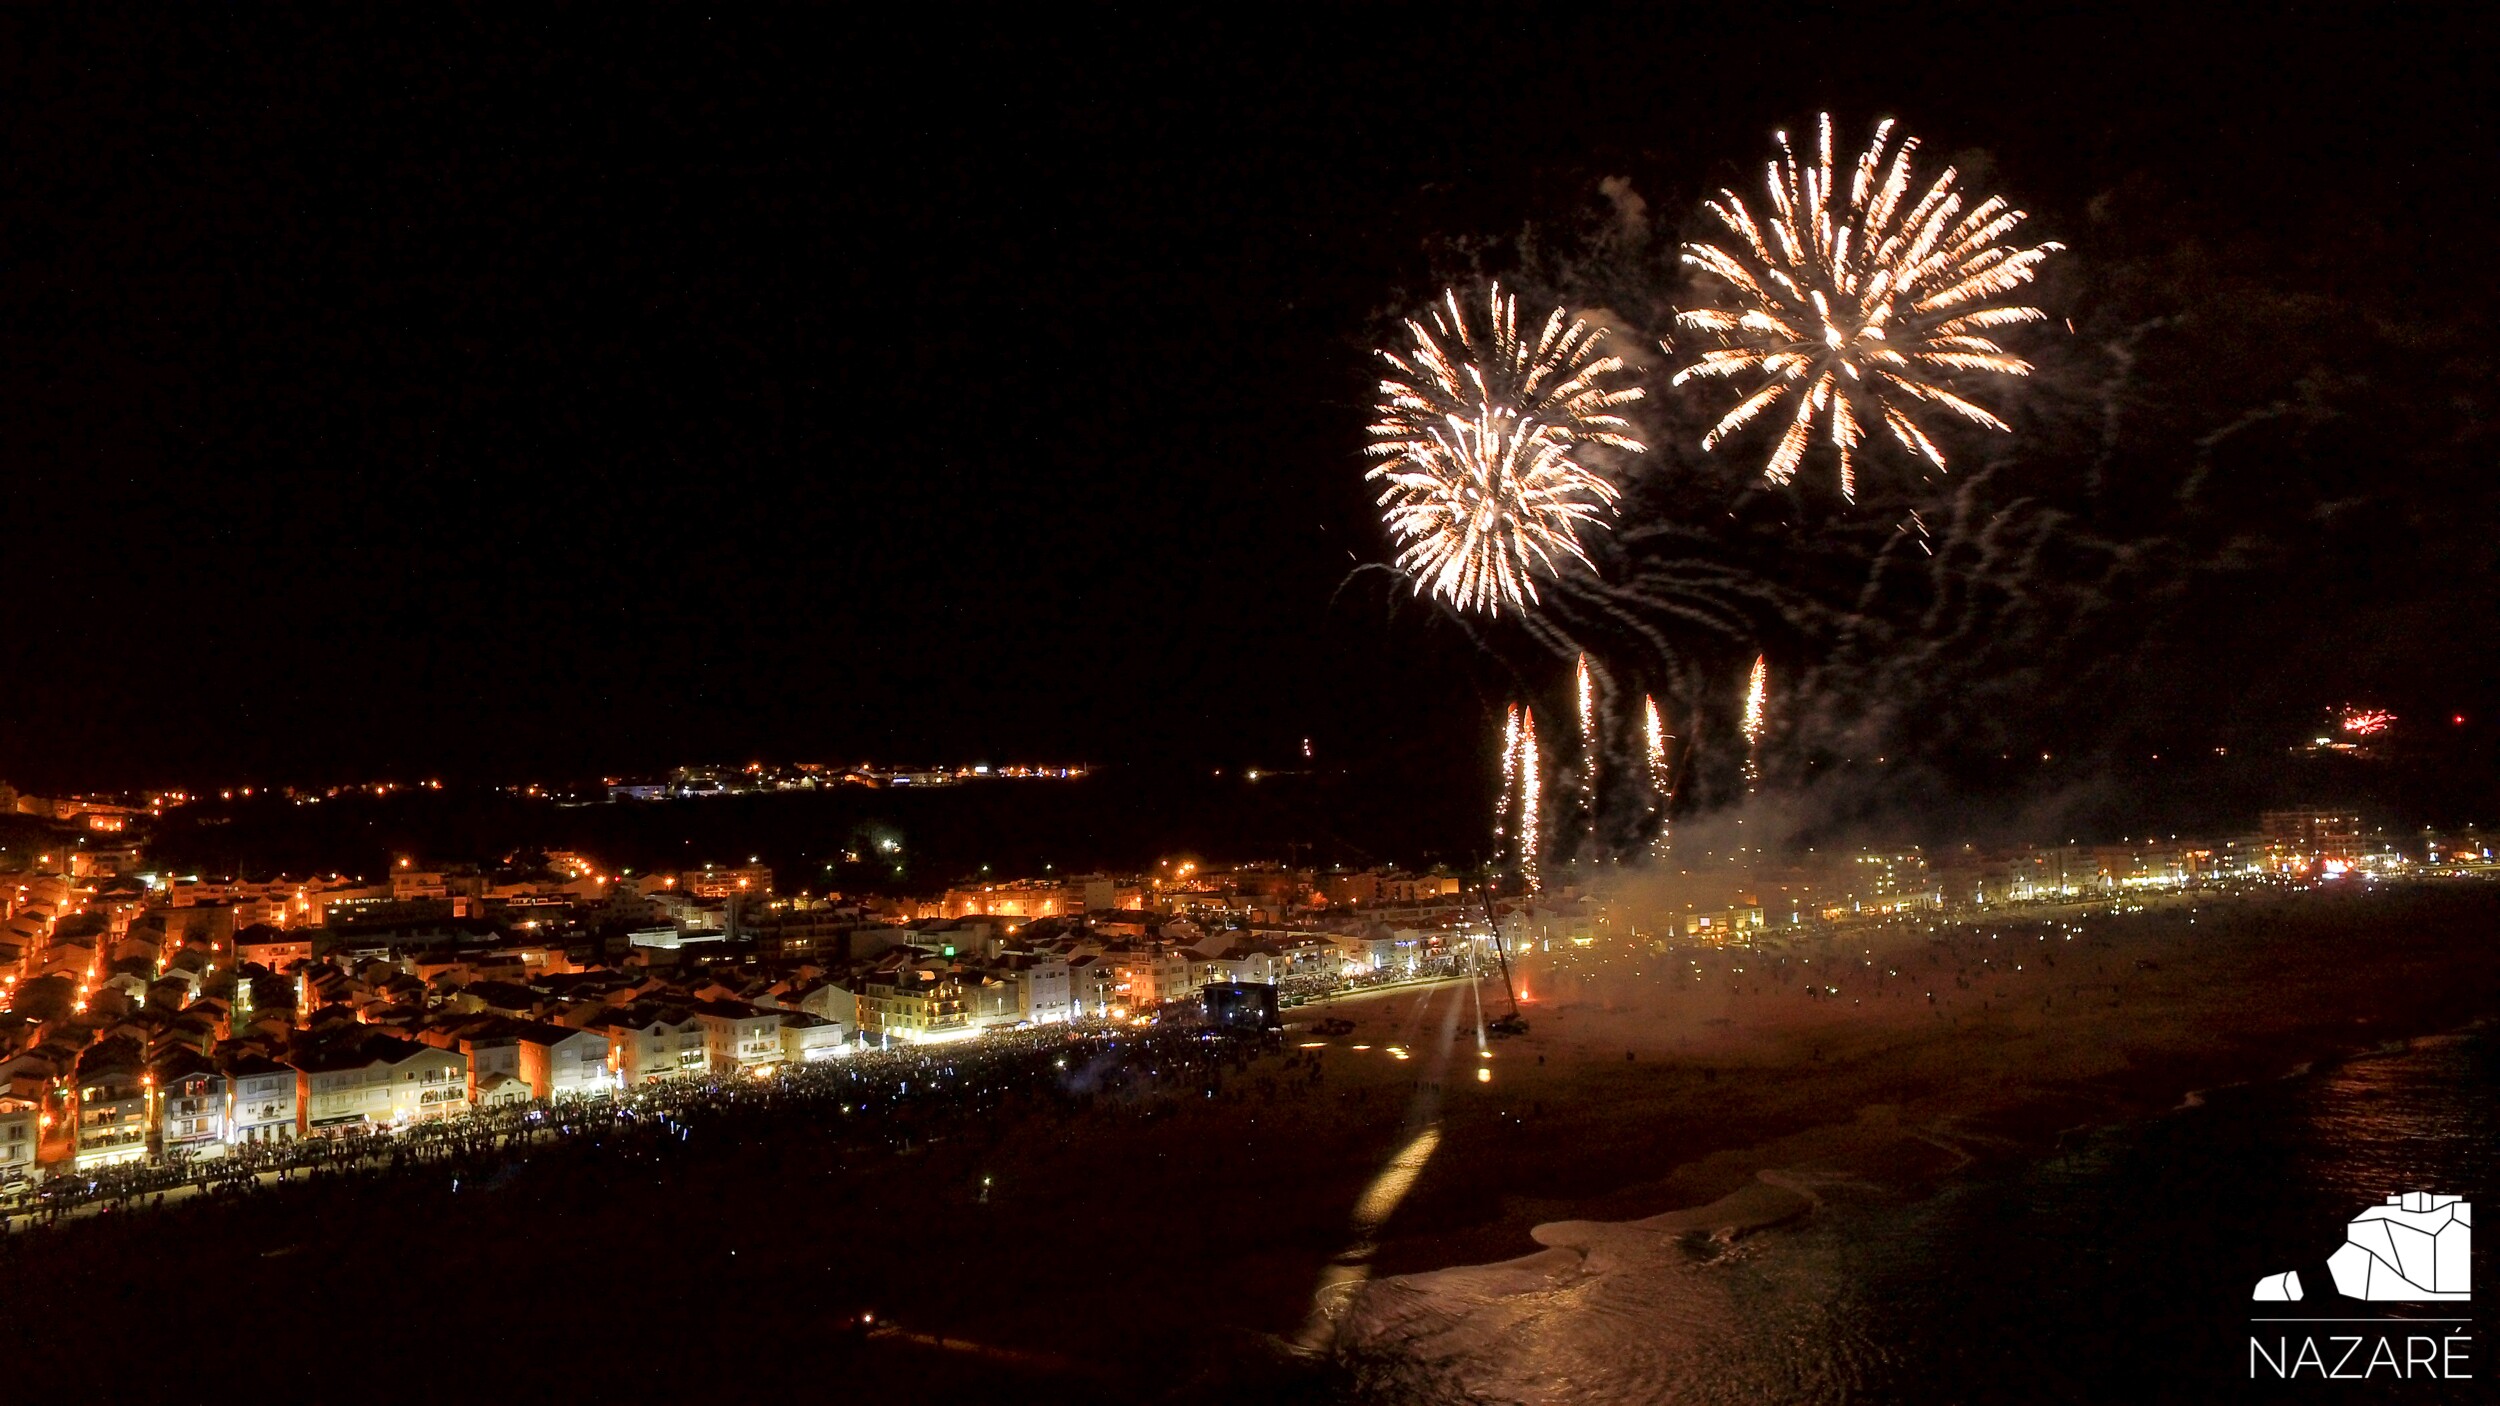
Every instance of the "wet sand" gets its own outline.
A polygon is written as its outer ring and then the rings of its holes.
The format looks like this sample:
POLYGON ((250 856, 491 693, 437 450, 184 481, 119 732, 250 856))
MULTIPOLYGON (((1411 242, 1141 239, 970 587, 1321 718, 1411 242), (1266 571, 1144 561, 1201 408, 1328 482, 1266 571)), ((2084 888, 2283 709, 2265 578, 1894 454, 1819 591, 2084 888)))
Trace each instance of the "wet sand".
MULTIPOLYGON (((2047 917, 1955 926, 1948 949, 1922 924, 1905 924, 1783 954, 1724 952, 1530 954, 1521 964, 1530 1034, 1495 1044, 1495 1081, 1453 1094, 1440 1161, 1387 1228, 1376 1264, 1383 1274, 1487 1260, 1527 1250, 1545 1222, 1625 1220, 1718 1201, 1773 1168, 1845 1161, 1891 1177, 1942 1176, 1972 1156, 2033 1150, 2062 1129, 2160 1111, 2198 1089, 2279 1075, 2293 1066, 2500 1014, 2500 885, 2462 882, 2379 891, 2166 904, 2123 916, 2064 909, 2047 917), (1815 982, 1840 986, 1838 996, 1805 997, 1815 982)), ((1397 1073, 1359 1055, 1330 1070, 1394 1084, 1397 1073)), ((1367 1013, 1343 1044, 1364 1043, 1396 1013, 1367 1013)))

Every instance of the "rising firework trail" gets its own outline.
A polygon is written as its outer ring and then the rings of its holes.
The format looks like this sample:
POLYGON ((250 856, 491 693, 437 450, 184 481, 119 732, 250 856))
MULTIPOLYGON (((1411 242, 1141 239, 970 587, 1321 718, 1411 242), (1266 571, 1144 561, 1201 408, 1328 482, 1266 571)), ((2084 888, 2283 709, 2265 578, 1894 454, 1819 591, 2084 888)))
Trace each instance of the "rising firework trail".
POLYGON ((1522 709, 1522 726, 1519 756, 1519 859, 1526 890, 1532 896, 1541 890, 1540 856, 1542 796, 1539 753, 1532 708, 1522 709))
POLYGON ((1598 701, 1587 654, 1579 655, 1576 679, 1580 754, 1579 799, 1586 835, 1593 838, 1597 827, 1596 787, 1599 756, 1599 736, 1598 701))
POLYGON ((1521 718, 1519 705, 1515 703, 1508 706, 1504 734, 1500 787, 1495 809, 1494 830, 1496 864, 1505 848, 1510 817, 1517 803, 1521 741, 1521 718))
POLYGON ((1744 771, 1748 795, 1757 791, 1760 777, 1759 752, 1767 721, 1767 657, 1758 655, 1751 670, 1741 729, 1747 744, 1747 754, 1744 771))
POLYGON ((1893 121, 1885 119, 1845 180, 1835 170, 1831 117, 1823 114, 1815 163, 1802 164, 1781 132, 1779 159, 1769 167, 1767 219, 1761 221, 1732 190, 1706 206, 1734 239, 1685 245, 1683 259, 1725 287, 1734 306, 1681 312, 1678 325, 1714 336, 1718 344, 1675 373, 1674 385, 1698 378, 1743 379, 1749 389, 1701 441, 1705 450, 1777 406, 1788 421, 1765 466, 1769 480, 1786 484, 1798 470, 1819 420, 1837 455, 1842 494, 1855 499, 1855 451, 1869 426, 1881 424, 1905 450, 1942 470, 1946 459, 1918 422, 1929 406, 1999 432, 2008 425, 1952 388, 1956 373, 2027 376, 2032 367, 1994 340, 1996 329, 2042 319, 2041 310, 2005 301, 2060 244, 2017 248, 2003 241, 2027 216, 1995 195, 1967 205, 1950 166, 1915 200, 1909 199, 1915 138, 1892 147, 1893 121))
POLYGON ((1408 320, 1409 347, 1379 352, 1393 371, 1383 381, 1367 454, 1382 461, 1366 474, 1379 485, 1383 521, 1400 548, 1395 564, 1421 594, 1432 594, 1462 612, 1524 612, 1539 602, 1538 579, 1555 579, 1570 563, 1591 566, 1581 535, 1609 523, 1619 490, 1591 459, 1591 451, 1645 452, 1619 410, 1643 396, 1641 389, 1613 384, 1624 368, 1619 358, 1598 354, 1604 333, 1556 308, 1533 336, 1520 335, 1515 298, 1493 285, 1484 326, 1471 325, 1451 289, 1425 322, 1408 320))
POLYGON ((1662 714, 1655 697, 1644 698, 1644 734, 1647 777, 1652 797, 1651 810, 1655 825, 1651 844, 1653 856, 1664 857, 1669 850, 1670 810, 1673 798, 1673 780, 1669 750, 1670 736, 1666 731, 1662 714))

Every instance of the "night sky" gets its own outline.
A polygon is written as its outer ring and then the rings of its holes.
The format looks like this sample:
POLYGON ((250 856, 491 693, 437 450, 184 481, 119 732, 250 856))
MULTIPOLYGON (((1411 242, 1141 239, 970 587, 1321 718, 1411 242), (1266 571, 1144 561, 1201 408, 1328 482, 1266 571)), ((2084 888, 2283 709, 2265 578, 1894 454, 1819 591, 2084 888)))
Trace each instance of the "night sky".
MULTIPOLYGON (((2494 674, 2491 49, 2472 21, 2205 9, 2190 23, 2097 10, 2049 20, 2008 8, 1887 23, 1734 18, 1726 7, 1485 19, 1409 10, 1344 29, 1312 15, 1169 28, 1151 8, 1002 30, 977 11, 933 11, 917 31, 844 9, 772 17, 371 7, 351 13, 164 17, 12 11, 0 25, 0 475, 9 523, 0 775, 29 786, 600 774, 716 757, 1276 760, 1309 734, 1330 754, 1429 759, 1475 743, 1510 671, 1349 570, 1386 554, 1361 478, 1370 342, 1462 265, 1499 270, 1600 220, 1599 179, 1624 175, 1671 232, 1719 182, 1757 182, 1770 131, 1833 107, 1850 133, 1897 113, 1939 153, 1967 153, 2072 250, 2041 296, 2055 318, 2165 319, 2175 333, 2133 462, 2158 483, 2194 442, 2260 410, 2312 437, 2219 460, 2198 528, 2164 528, 2186 585, 2112 603, 2157 638, 2093 635, 2089 650, 2142 654, 2140 715, 2042 697, 2039 736, 2109 725, 2139 743, 2248 713, 2258 734, 2355 697, 2421 717, 2500 705, 2494 674)), ((2067 478, 2077 456, 2048 435, 2035 472, 2067 478)))

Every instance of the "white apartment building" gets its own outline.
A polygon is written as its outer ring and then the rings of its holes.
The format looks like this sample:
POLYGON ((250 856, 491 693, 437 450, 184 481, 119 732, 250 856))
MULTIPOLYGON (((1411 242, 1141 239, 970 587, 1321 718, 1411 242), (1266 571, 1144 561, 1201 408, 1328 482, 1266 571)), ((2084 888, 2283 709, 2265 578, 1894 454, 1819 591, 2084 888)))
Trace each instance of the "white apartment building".
POLYGON ((740 1002, 712 1001, 695 1005, 694 1012, 703 1029, 709 1066, 714 1073, 731 1073, 778 1065, 783 1058, 780 1011, 758 1009, 740 1002))
POLYGON ((1205 959, 1197 964, 1196 976, 1200 986, 1211 984, 1276 984, 1279 973, 1277 960, 1268 953, 1253 952, 1205 959))
POLYGON ((794 992, 780 1003, 787 1008, 795 1009, 831 1022, 843 1028, 846 1039, 858 1026, 857 1001, 851 990, 832 981, 818 980, 794 992))
POLYGON ((1070 965, 1066 960, 1055 956, 1035 960, 1016 971, 1015 976, 1023 1020, 1036 1025, 1068 1022, 1074 1018, 1070 965))
POLYGON ((298 1073, 294 1068, 257 1055, 248 1055, 232 1061, 227 1068, 227 1137, 232 1144, 247 1144, 293 1141, 299 1134, 298 1073))
POLYGON ((306 1134, 334 1134, 373 1128, 388 1128, 458 1116, 468 1110, 469 1064, 464 1054, 379 1034, 351 1050, 310 1058, 299 1065, 298 1100, 306 1134))
POLYGON ((609 1040, 612 1066, 627 1088, 658 1080, 706 1072, 709 1061, 706 1032, 703 1022, 690 1012, 656 1013, 648 1011, 614 1017, 591 1027, 609 1040))
POLYGON ((33 1101, 0 1095, 0 1189, 13 1183, 33 1179, 40 1139, 40 1105, 33 1101))

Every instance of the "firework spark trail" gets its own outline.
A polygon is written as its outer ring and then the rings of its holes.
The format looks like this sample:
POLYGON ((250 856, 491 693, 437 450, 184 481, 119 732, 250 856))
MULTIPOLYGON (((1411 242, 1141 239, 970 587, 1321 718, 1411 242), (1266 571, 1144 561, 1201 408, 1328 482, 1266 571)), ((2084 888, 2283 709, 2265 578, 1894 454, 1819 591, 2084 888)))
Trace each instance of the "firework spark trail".
POLYGON ((1748 795, 1757 791, 1760 777, 1759 756, 1767 719, 1767 656, 1758 655, 1751 671, 1741 729, 1747 744, 1747 755, 1744 772, 1748 795))
POLYGON ((1508 706, 1504 734, 1500 789, 1497 797, 1494 826, 1495 862, 1499 865, 1507 834, 1509 815, 1515 804, 1521 739, 1520 706, 1515 703, 1508 706))
POLYGON ((1588 656, 1584 651, 1579 657, 1577 673, 1577 695, 1580 757, 1579 800, 1585 828, 1584 833, 1593 839, 1597 826, 1596 796, 1599 734, 1596 687, 1592 679, 1588 656))
POLYGON ((1618 497, 1617 487, 1590 459, 1590 451, 1646 452, 1619 411, 1645 392, 1611 383, 1623 370, 1621 359, 1597 354, 1604 334, 1556 307, 1537 334, 1521 336, 1515 299, 1496 284, 1489 290, 1487 329, 1471 327, 1451 289, 1425 322, 1407 321, 1412 347, 1379 352, 1394 373, 1383 381, 1367 454, 1382 460, 1365 477, 1379 484, 1384 523, 1400 545, 1397 566, 1419 594, 1432 594, 1460 611, 1523 612, 1539 601, 1538 578, 1558 579, 1569 563, 1590 567, 1581 532, 1606 526, 1618 497))
POLYGON ((1541 890, 1540 856, 1541 840, 1540 823, 1542 803, 1539 751, 1532 708, 1522 709, 1522 726, 1520 755, 1519 860, 1527 893, 1534 895, 1541 890))
POLYGON ((1670 809, 1673 799, 1673 788, 1668 747, 1669 741, 1662 714, 1654 695, 1644 698, 1644 727, 1646 763, 1655 825, 1651 846, 1653 857, 1663 857, 1669 852, 1670 824, 1670 809))
POLYGON ((1820 116, 1817 161, 1801 164, 1784 131, 1768 175, 1769 219, 1759 222, 1740 196, 1726 189, 1706 207, 1735 238, 1725 244, 1687 243, 1682 259, 1729 288, 1738 306, 1684 311, 1678 325, 1715 336, 1719 344, 1677 372, 1672 381, 1745 377, 1752 386, 1701 440, 1704 451, 1785 401, 1786 424, 1764 469, 1774 484, 1792 480, 1822 419, 1823 436, 1837 451, 1842 494, 1855 501, 1855 450, 1871 427, 1881 426, 1906 450, 1942 471, 1946 458, 1918 422, 1917 412, 1932 406, 1992 430, 2007 431, 2004 421, 1951 389, 1954 372, 2028 376, 2032 366, 1994 340, 1995 329, 2042 319, 2041 310, 2001 300, 2033 277, 2057 243, 2017 249, 2001 240, 2028 216, 1994 195, 1967 206, 1949 166, 1917 200, 1908 200, 1915 138, 1892 148, 1893 121, 1883 121, 1843 187, 1834 165, 1831 117, 1820 116))

